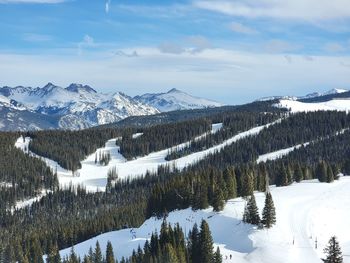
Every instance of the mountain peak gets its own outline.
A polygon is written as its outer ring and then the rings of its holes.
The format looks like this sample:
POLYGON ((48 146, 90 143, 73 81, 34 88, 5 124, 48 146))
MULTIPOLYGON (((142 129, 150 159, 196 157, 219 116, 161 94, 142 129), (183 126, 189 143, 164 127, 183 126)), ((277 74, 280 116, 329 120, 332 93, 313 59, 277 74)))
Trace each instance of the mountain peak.
POLYGON ((79 91, 84 91, 90 93, 98 93, 94 89, 87 85, 77 84, 78 83, 73 83, 69 85, 66 89, 68 91, 79 93, 79 91))
POLYGON ((173 88, 166 93, 177 93, 181 92, 181 91, 175 88, 173 88))

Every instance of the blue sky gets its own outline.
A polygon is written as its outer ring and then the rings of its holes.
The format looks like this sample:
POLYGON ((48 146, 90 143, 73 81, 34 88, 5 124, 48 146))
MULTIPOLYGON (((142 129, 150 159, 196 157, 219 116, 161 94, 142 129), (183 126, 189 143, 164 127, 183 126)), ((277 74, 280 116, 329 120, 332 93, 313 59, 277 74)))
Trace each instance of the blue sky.
POLYGON ((42 86, 49 81, 65 87, 72 82, 87 84, 102 92, 122 91, 131 95, 149 92, 160 92, 175 88, 230 104, 244 103, 260 97, 272 95, 301 95, 315 91, 323 91, 333 88, 350 88, 350 3, 346 0, 200 0, 167 1, 67 0, 0 0, 0 86, 10 85, 42 86))

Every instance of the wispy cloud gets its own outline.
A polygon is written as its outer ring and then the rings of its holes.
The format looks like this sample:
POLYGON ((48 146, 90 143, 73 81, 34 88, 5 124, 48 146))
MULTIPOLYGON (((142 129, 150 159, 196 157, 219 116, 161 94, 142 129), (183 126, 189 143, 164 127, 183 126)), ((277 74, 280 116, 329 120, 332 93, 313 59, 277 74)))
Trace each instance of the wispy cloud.
POLYGON ((350 18, 350 6, 347 0, 283 0, 284 1, 276 0, 220 0, 216 1, 204 0, 197 0, 193 2, 195 7, 212 11, 223 13, 228 15, 253 18, 259 18, 266 17, 284 19, 320 20, 350 18))
POLYGON ((314 56, 312 63, 301 55, 291 54, 287 56, 269 53, 262 54, 243 52, 221 49, 207 49, 199 53, 193 54, 186 52, 176 56, 160 52, 157 48, 137 47, 120 50, 127 55, 134 49, 140 56, 136 59, 131 59, 112 56, 102 58, 96 54, 89 56, 90 49, 86 51, 86 56, 73 57, 69 56, 0 54, 0 85, 14 85, 23 84, 35 86, 49 81, 64 85, 70 82, 83 82, 108 91, 123 90, 132 95, 149 91, 151 85, 153 90, 161 91, 169 88, 169 83, 174 87, 206 97, 210 97, 230 104, 250 101, 254 98, 270 95, 303 94, 339 86, 350 87, 349 72, 350 58, 345 56, 314 56), (18 75, 22 77, 18 84, 18 75))
POLYGON ((109 13, 110 8, 111 0, 107 0, 105 4, 105 12, 108 13, 109 13))
POLYGON ((331 43, 326 43, 324 47, 324 50, 328 52, 336 53, 345 51, 346 49, 342 44, 335 42, 329 42, 331 43))
POLYGON ((158 48, 163 53, 176 54, 180 54, 185 52, 185 50, 181 45, 171 42, 164 42, 160 44, 158 48))
POLYGON ((264 45, 264 48, 267 52, 272 53, 278 53, 291 52, 299 50, 303 47, 302 46, 297 44, 294 44, 284 40, 274 39, 269 41, 264 45))
POLYGON ((181 43, 175 42, 171 42, 169 41, 161 43, 158 48, 162 53, 175 54, 180 54, 184 53, 195 54, 203 51, 212 47, 210 41, 206 38, 202 36, 198 35, 194 36, 191 36, 180 42, 181 43))
POLYGON ((237 22, 232 22, 229 26, 230 29, 235 32, 238 33, 251 35, 252 34, 257 34, 257 32, 256 30, 252 28, 237 22))
POLYGON ((83 40, 82 41, 78 43, 78 54, 81 55, 82 53, 83 48, 86 47, 91 47, 95 45, 95 43, 94 38, 87 34, 83 37, 83 40))
POLYGON ((30 42, 45 42, 50 41, 54 38, 50 35, 40 34, 29 33, 27 33, 23 35, 23 40, 30 42))

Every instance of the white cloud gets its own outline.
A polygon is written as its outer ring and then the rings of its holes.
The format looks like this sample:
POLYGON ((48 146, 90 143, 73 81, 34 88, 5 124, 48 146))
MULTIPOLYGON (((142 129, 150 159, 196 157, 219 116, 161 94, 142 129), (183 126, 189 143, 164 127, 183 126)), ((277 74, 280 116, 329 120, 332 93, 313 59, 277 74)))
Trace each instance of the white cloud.
POLYGON ((178 55, 184 53, 195 54, 199 52, 201 52, 212 47, 212 46, 209 40, 202 36, 198 35, 196 36, 191 36, 184 40, 180 43, 170 42, 171 41, 161 43, 158 48, 162 53, 176 54, 178 55))
POLYGON ((275 39, 268 41, 265 45, 265 47, 264 47, 267 52, 273 53, 277 53, 292 52, 298 50, 299 50, 303 47, 302 46, 291 43, 287 41, 275 39))
POLYGON ((228 15, 255 18, 260 18, 265 17, 283 19, 314 20, 312 21, 323 20, 329 20, 346 18, 350 18, 350 5, 348 0, 230 0, 219 0, 215 1, 205 0, 195 0, 193 3, 195 7, 212 11, 223 13, 228 15))
POLYGON ((78 54, 81 55, 82 53, 83 48, 86 47, 91 47, 95 46, 94 38, 87 34, 83 37, 83 40, 82 41, 78 43, 78 54))
POLYGON ((207 38, 197 35, 199 36, 192 36, 188 38, 188 40, 189 44, 193 46, 191 52, 194 53, 200 52, 204 50, 212 47, 211 43, 210 42, 207 38))
POLYGON ((288 63, 287 57, 271 53, 251 53, 220 49, 207 49, 201 52, 194 54, 186 52, 175 56, 171 54, 163 53, 156 48, 133 47, 129 49, 121 49, 126 55, 136 51, 139 56, 136 60, 121 56, 107 56, 87 50, 84 56, 69 55, 53 56, 17 55, 13 54, 0 54, 0 86, 9 85, 23 85, 40 86, 44 83, 50 81, 64 86, 72 82, 80 82, 87 83, 98 89, 105 92, 121 90, 131 95, 154 91, 165 91, 171 86, 190 92, 195 95, 211 98, 230 104, 235 104, 269 95, 284 95, 289 94, 300 95, 310 92, 336 87, 350 87, 350 68, 343 65, 350 65, 350 57, 342 56, 315 56, 311 64, 303 55, 290 54, 293 63, 288 63))
POLYGON ((250 27, 249 27, 237 22, 232 22, 229 26, 229 28, 233 31, 237 33, 245 34, 249 34, 249 35, 253 34, 257 34, 257 31, 254 29, 250 27))
POLYGON ((51 41, 53 39, 51 35, 37 34, 29 33, 27 33, 23 35, 23 40, 30 42, 44 42, 51 41))
POLYGON ((331 42, 326 44, 325 43, 324 49, 325 51, 332 52, 336 53, 345 51, 346 50, 344 46, 339 43, 335 42, 331 42))
POLYGON ((105 12, 108 13, 109 13, 110 8, 111 0, 107 0, 105 4, 105 12))
POLYGON ((185 50, 182 46, 175 43, 169 42, 164 42, 160 44, 158 48, 159 48, 160 51, 164 53, 175 54, 180 54, 184 52, 185 52, 185 50))

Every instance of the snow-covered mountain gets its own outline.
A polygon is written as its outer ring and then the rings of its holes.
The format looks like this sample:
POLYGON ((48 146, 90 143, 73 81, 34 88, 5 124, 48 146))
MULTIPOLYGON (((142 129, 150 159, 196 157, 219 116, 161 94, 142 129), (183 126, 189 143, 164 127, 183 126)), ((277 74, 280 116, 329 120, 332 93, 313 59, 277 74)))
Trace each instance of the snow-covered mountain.
MULTIPOLYGON (((35 88, 19 86, 14 88, 5 86, 7 87, 0 88, 0 105, 2 109, 20 110, 40 114, 45 118, 48 116, 54 116, 58 118, 54 128, 75 129, 80 129, 108 123, 115 122, 130 116, 155 114, 159 112, 156 108, 142 103, 120 92, 112 94, 106 94, 98 93, 92 88, 86 85, 76 84, 72 84, 66 88, 59 87, 51 83, 49 83, 42 88, 35 88)), ((0 120, 5 124, 7 120, 0 120)), ((36 128, 42 128, 38 124, 36 128)), ((32 121, 28 120, 29 124, 32 121)), ((23 129, 23 127, 18 128, 23 129)))
POLYGON ((264 97, 257 100, 258 101, 280 100, 301 100, 318 98, 319 97, 330 96, 345 93, 350 91, 348 90, 335 88, 325 92, 316 92, 310 93, 304 96, 280 96, 274 96, 264 97))
POLYGON ((172 89, 165 93, 149 93, 139 96, 134 97, 134 99, 145 104, 151 105, 159 110, 159 111, 164 112, 172 111, 176 110, 195 109, 224 106, 221 103, 214 101, 196 97, 190 95, 186 93, 176 89, 172 89))
POLYGON ((305 95, 307 96, 299 97, 299 99, 301 99, 312 98, 324 96, 329 95, 338 94, 346 92, 350 91, 349 90, 343 89, 333 88, 335 89, 332 89, 328 91, 321 93, 323 92, 315 92, 305 95))

